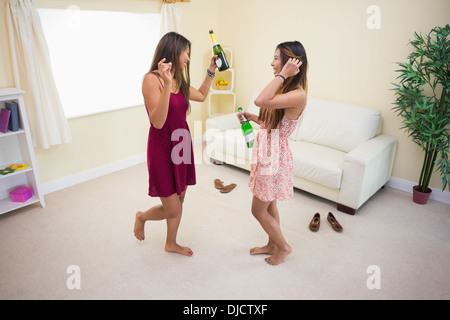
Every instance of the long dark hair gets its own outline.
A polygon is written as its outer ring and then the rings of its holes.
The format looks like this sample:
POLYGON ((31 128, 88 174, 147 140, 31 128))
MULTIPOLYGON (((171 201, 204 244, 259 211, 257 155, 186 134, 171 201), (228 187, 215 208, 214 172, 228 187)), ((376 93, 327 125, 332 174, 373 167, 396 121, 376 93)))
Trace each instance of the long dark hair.
MULTIPOLYGON (((282 86, 278 89, 276 94, 286 93, 296 89, 300 85, 306 93, 308 88, 307 81, 307 74, 308 62, 306 52, 302 44, 298 41, 280 43, 277 47, 280 51, 280 56, 283 67, 290 58, 295 58, 303 62, 298 73, 294 77, 290 77, 285 80, 282 86)), ((259 115, 259 120, 266 122, 268 130, 277 128, 278 125, 284 116, 284 109, 273 109, 269 117, 269 110, 261 107, 259 115)))
POLYGON ((183 36, 175 32, 168 32, 160 40, 156 48, 151 66, 149 72, 159 76, 158 71, 158 63, 164 58, 166 58, 165 64, 166 63, 172 62, 172 70, 174 70, 174 79, 176 82, 177 87, 179 87, 188 105, 188 114, 190 111, 189 92, 190 86, 190 63, 188 62, 183 72, 179 63, 180 56, 184 50, 189 49, 189 57, 191 50, 191 42, 183 36))

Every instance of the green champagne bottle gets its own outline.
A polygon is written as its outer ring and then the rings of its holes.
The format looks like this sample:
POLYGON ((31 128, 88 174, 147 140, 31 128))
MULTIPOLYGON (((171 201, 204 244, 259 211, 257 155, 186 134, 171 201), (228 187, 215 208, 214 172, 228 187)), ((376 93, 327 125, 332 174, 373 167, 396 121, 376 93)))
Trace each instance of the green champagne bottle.
MULTIPOLYGON (((241 126, 244 137, 248 148, 252 148, 254 143, 255 135, 252 127, 249 121, 242 115, 243 119, 245 119, 241 122, 241 126)), ((238 108, 239 112, 242 112, 244 110, 240 107, 238 108)))
POLYGON ((213 44, 213 53, 219 57, 220 58, 216 60, 216 64, 217 66, 219 71, 224 71, 230 68, 229 64, 226 58, 225 52, 224 51, 218 42, 214 34, 213 30, 208 31, 210 32, 211 40, 213 44))

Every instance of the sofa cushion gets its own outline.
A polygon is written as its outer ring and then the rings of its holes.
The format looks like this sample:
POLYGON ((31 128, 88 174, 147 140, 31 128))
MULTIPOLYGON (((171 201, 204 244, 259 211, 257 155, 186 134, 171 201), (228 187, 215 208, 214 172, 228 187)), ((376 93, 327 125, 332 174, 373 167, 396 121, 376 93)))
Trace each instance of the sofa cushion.
MULTIPOLYGON (((232 161, 239 161, 238 165, 239 164, 250 163, 252 154, 252 149, 247 147, 244 136, 243 137, 242 129, 228 129, 224 131, 219 132, 214 135, 213 140, 215 150, 223 154, 228 155, 227 159, 223 159, 226 163, 232 164, 230 159, 234 159, 232 161)), ((255 130, 255 135, 257 134, 257 130, 255 130)))
POLYGON ((381 111, 377 109, 357 106, 312 98, 308 98, 307 105, 303 113, 301 122, 295 140, 305 141, 330 147, 346 152, 350 151, 359 145, 379 134, 381 129, 381 111))
POLYGON ((289 143, 293 156, 294 172, 294 176, 300 177, 307 180, 320 184, 333 189, 340 189, 341 185, 343 160, 346 153, 335 149, 303 141, 295 141, 291 140, 289 143))

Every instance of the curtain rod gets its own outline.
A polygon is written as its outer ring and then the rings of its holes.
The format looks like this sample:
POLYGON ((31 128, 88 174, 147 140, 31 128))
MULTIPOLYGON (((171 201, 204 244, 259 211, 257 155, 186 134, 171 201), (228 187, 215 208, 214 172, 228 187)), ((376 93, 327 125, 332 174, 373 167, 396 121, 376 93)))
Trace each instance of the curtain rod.
POLYGON ((191 2, 191 0, 162 0, 163 3, 169 3, 184 2, 191 2))

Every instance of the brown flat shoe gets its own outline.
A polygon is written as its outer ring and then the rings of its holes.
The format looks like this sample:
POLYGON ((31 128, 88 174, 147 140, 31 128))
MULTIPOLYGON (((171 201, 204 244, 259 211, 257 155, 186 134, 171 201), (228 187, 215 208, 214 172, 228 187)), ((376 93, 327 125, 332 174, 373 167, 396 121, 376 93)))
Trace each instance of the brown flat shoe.
POLYGON ((334 231, 341 232, 343 229, 341 225, 338 222, 334 216, 330 211, 328 214, 328 215, 327 219, 330 223, 334 231))
POLYGON ((309 229, 314 232, 318 231, 320 226, 320 214, 318 213, 316 213, 313 217, 309 225, 309 229))
POLYGON ((228 193, 234 189, 237 185, 233 183, 231 184, 226 186, 219 191, 222 193, 228 193))
POLYGON ((216 180, 215 178, 214 183, 215 188, 220 190, 224 188, 223 182, 221 180, 217 179, 216 180))

